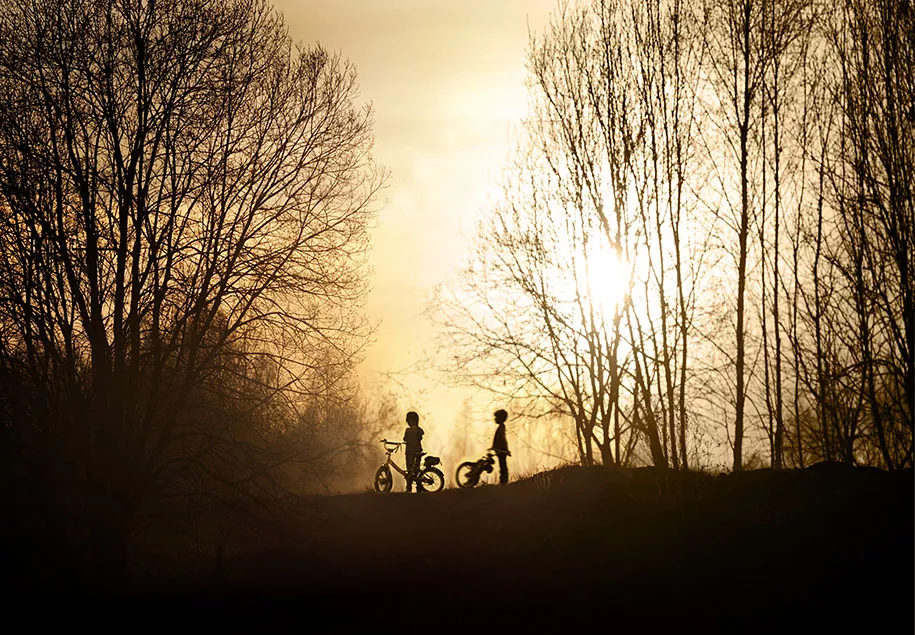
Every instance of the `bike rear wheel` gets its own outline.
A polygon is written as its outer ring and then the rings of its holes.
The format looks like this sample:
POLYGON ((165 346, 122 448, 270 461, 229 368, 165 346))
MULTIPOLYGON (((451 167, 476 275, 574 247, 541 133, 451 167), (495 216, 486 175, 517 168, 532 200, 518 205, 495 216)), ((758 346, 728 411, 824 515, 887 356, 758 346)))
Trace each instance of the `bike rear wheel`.
POLYGON ((376 492, 383 493, 387 493, 391 491, 393 483, 393 478, 390 469, 387 465, 383 465, 375 472, 374 483, 374 488, 376 492))
POLYGON ((460 464, 456 470, 455 479, 458 486, 462 488, 471 488, 477 485, 479 481, 479 472, 476 468, 476 463, 468 461, 460 464))
POLYGON ((436 468, 429 467, 425 469, 421 472, 417 481, 417 485, 418 489, 427 492, 437 492, 444 488, 444 476, 442 472, 436 468))

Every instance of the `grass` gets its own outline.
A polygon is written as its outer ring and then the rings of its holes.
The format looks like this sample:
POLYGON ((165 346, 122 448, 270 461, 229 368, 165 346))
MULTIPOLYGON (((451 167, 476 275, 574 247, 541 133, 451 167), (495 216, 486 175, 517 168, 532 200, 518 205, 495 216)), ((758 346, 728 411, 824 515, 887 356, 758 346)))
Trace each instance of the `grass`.
POLYGON ((220 615, 231 630, 250 616, 253 631, 299 630, 319 619, 331 619, 337 632, 406 628, 406 623, 424 624, 424 630, 456 632, 500 623, 507 632, 539 632, 545 628, 603 631, 633 628, 646 633, 674 630, 738 633, 771 630, 778 632, 842 632, 854 626, 861 632, 913 632, 913 472, 894 473, 821 464, 804 470, 761 470, 723 476, 642 468, 621 470, 569 466, 521 476, 507 485, 409 495, 402 493, 303 497, 289 505, 284 518, 263 529, 249 527, 244 537, 227 538, 223 560, 193 574, 164 575, 144 581, 145 596, 165 619, 172 620, 171 603, 159 604, 163 595, 196 598, 220 609, 190 611, 207 626, 220 615))

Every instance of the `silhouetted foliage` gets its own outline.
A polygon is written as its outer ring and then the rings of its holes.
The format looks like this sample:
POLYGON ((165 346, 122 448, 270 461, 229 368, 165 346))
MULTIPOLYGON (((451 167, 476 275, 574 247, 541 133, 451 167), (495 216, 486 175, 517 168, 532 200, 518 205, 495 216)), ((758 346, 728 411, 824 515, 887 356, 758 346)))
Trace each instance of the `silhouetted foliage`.
POLYGON ((25 530, 56 538, 86 557, 83 569, 101 579, 116 580, 123 571, 126 548, 144 502, 159 497, 274 495, 290 480, 279 468, 346 445, 342 437, 320 447, 314 436, 334 421, 334 409, 353 393, 347 379, 367 332, 357 308, 364 293, 363 264, 372 201, 382 176, 371 161, 371 112, 354 104, 357 78, 350 64, 320 48, 293 44, 280 17, 262 0, 152 2, 117 0, 4 0, 0 12, 0 384, 3 396, 4 475, 24 497, 16 514, 43 526, 25 530))
POLYGON ((445 368, 460 379, 514 401, 527 415, 560 414, 572 423, 581 463, 624 464, 643 461, 676 468, 693 464, 706 444, 735 470, 763 452, 775 468, 828 459, 890 468, 912 466, 915 393, 915 294, 911 261, 915 208, 911 191, 915 161, 915 16, 908 1, 846 2, 836 11, 806 0, 582 0, 560 3, 549 28, 531 40, 528 65, 531 112, 505 181, 505 197, 483 218, 472 254, 458 283, 443 290, 438 303, 445 368))

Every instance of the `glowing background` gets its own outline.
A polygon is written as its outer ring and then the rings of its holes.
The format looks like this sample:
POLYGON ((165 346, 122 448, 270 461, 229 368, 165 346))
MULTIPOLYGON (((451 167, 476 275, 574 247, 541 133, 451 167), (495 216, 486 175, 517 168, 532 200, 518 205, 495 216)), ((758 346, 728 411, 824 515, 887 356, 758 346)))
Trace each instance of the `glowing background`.
MULTIPOLYGON (((529 30, 543 29, 555 0, 315 0, 311 1, 277 0, 274 5, 284 14, 294 40, 317 41, 332 51, 339 51, 357 66, 362 99, 373 104, 375 116, 376 160, 392 172, 372 239, 373 290, 366 305, 370 319, 380 321, 375 341, 360 369, 360 379, 370 393, 376 386, 395 385, 403 406, 418 410, 432 450, 448 455, 443 432, 451 434, 469 393, 441 385, 421 369, 413 369, 431 343, 432 326, 423 315, 431 288, 448 278, 464 257, 466 246, 485 201, 498 181, 512 141, 512 131, 526 112, 525 63, 529 30)), ((482 401, 463 413, 473 421, 471 454, 483 451, 492 433, 491 404, 482 401)), ((395 421, 390 430, 402 432, 402 421, 395 421)), ((518 459, 522 457, 517 441, 511 448, 518 459)))

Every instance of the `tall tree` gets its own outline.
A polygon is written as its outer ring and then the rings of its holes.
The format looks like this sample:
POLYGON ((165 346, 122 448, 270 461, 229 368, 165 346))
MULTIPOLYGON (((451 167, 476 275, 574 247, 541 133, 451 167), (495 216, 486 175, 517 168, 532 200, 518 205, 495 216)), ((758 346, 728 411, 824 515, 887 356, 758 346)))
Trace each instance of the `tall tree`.
MULTIPOLYGON (((758 116, 766 53, 760 45, 763 0, 720 0, 709 4, 707 9, 713 22, 707 32, 707 43, 714 86, 720 107, 711 115, 722 129, 722 144, 729 149, 728 160, 736 164, 735 182, 723 180, 735 172, 726 165, 722 166, 721 194, 728 208, 727 224, 734 231, 737 243, 736 263, 736 311, 734 368, 735 374, 735 419, 733 437, 733 470, 742 470, 747 398, 746 338, 746 320, 749 243, 759 212, 753 193, 754 169, 757 156, 755 149, 759 123, 758 116)), ((722 159, 713 155, 713 161, 722 159)))
POLYGON ((23 395, 36 417, 17 420, 17 432, 39 472, 63 474, 74 497, 85 500, 90 567, 103 578, 116 578, 123 568, 127 536, 141 500, 167 488, 193 468, 206 475, 220 447, 198 414, 205 393, 223 390, 227 373, 262 386, 261 393, 294 410, 298 397, 324 393, 345 375, 361 345, 363 329, 356 308, 364 289, 361 272, 371 200, 381 181, 370 159, 370 111, 354 105, 356 79, 352 66, 321 49, 294 46, 279 16, 261 0, 151 2, 127 0, 7 0, 0 16, 0 268, 0 318, 4 363, 30 387, 23 395))
POLYGON ((479 240, 460 288, 443 305, 447 350, 463 373, 476 373, 476 384, 493 390, 492 375, 496 368, 514 398, 522 391, 533 400, 541 398, 575 422, 581 461, 593 462, 592 443, 600 450, 603 464, 618 464, 634 437, 648 442, 643 456, 657 465, 686 465, 687 345, 699 266, 691 250, 703 246, 693 235, 690 215, 697 203, 687 182, 695 127, 696 75, 701 49, 689 45, 702 29, 691 26, 694 15, 678 2, 637 3, 597 1, 563 5, 546 33, 532 42, 530 56, 531 89, 534 106, 516 167, 508 176, 505 199, 481 225, 479 240), (484 349, 496 359, 484 359, 484 349))

